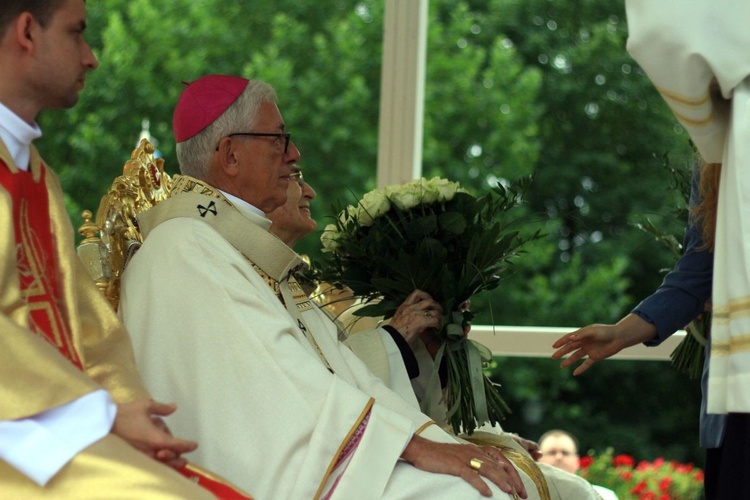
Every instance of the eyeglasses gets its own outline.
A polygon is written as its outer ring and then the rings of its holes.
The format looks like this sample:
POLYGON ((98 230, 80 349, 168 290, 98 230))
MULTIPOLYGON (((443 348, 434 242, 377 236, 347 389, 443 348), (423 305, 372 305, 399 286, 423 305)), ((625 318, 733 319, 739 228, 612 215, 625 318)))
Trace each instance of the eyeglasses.
POLYGON ((304 183, 304 179, 303 175, 301 171, 297 171, 299 172, 294 172, 289 175, 289 179, 293 181, 297 181, 300 185, 304 183))
MULTIPOLYGON (((291 133, 260 133, 249 132, 245 133, 232 133, 227 135, 227 137, 242 136, 265 137, 269 137, 284 138, 285 141, 283 150, 284 154, 288 154, 290 142, 291 142, 291 133)), ((218 151, 218 145, 217 148, 218 151)))

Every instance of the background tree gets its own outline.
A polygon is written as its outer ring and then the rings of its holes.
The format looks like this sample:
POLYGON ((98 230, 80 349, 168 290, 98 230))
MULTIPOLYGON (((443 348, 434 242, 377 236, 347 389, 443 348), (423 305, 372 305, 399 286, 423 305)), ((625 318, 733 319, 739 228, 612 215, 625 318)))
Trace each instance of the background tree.
MULTIPOLYGON (((628 224, 644 214, 667 220, 674 202, 662 164, 681 165, 691 161, 688 141, 643 73, 625 52, 626 27, 622 0, 583 0, 575 3, 552 0, 432 0, 429 15, 424 144, 424 174, 451 177, 477 193, 492 183, 533 173, 537 176, 521 213, 545 230, 548 238, 537 241, 515 265, 514 274, 494 293, 476 301, 477 323, 571 326, 614 321, 659 284, 661 268, 671 266, 673 259, 628 224)), ((207 73, 227 73, 268 80, 278 91, 281 110, 301 152, 305 174, 319 194, 312 209, 322 228, 337 199, 348 203, 375 185, 382 36, 383 1, 363 0, 355 4, 338 0, 229 2, 218 0, 113 0, 88 4, 90 40, 102 64, 89 78, 80 104, 71 111, 46 113, 41 117, 45 135, 39 146, 61 176, 74 226, 82 208, 94 208, 135 145, 145 118, 171 173, 177 172, 170 116, 183 84, 207 73)), ((674 376, 667 363, 605 362, 577 380, 548 360, 498 358, 494 376, 502 383, 515 412, 506 427, 535 438, 547 424, 568 428, 593 447, 611 445, 645 459, 668 453, 670 458, 702 462, 697 442, 696 386, 674 376)), ((302 251, 316 257, 320 244, 312 236, 302 243, 302 251)), ((671 221, 675 234, 685 221, 671 221)))
MULTIPOLYGON (((595 0, 572 3, 544 0, 478 0, 470 2, 478 28, 476 36, 492 40, 506 35, 529 66, 543 72, 539 139, 543 146, 535 166, 537 178, 527 200, 531 212, 545 215, 549 242, 535 246, 518 265, 517 274, 493 296, 495 321, 502 324, 539 325, 578 325, 615 321, 660 284, 660 269, 673 265, 673 258, 630 225, 646 213, 678 235, 686 221, 667 223, 681 194, 666 189, 670 179, 662 165, 680 166, 691 163, 692 153, 687 138, 641 70, 623 50, 627 34, 623 2, 595 0)), ((695 381, 684 380, 665 363, 606 362, 576 380, 548 360, 498 359, 495 378, 503 384, 520 413, 510 418, 507 427, 535 437, 551 426, 567 428, 580 437, 583 448, 609 446, 638 456, 667 449, 673 458, 703 462, 696 440, 681 437, 696 435, 699 394, 695 381), (634 413, 646 411, 659 417, 658 422, 634 418, 634 413)))

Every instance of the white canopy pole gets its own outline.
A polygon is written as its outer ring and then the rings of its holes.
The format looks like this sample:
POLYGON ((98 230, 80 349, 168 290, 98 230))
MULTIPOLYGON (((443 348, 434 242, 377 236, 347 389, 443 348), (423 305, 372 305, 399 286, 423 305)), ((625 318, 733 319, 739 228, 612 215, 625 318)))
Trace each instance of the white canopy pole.
POLYGON ((422 159, 424 95, 428 0, 386 0, 385 7, 383 53, 382 61, 377 182, 378 187, 407 182, 421 176, 422 159))

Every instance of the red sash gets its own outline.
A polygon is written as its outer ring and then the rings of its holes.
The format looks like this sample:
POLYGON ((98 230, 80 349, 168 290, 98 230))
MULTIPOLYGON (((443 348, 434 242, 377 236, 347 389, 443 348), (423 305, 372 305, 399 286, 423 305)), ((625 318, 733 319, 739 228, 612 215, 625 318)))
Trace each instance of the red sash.
POLYGON ((178 470, 178 472, 187 478, 194 481, 199 485, 213 494, 219 500, 253 500, 253 498, 242 492, 222 478, 213 474, 190 463, 178 470))
POLYGON ((15 235, 16 259, 19 276, 21 294, 27 305, 29 329, 43 338, 56 347, 61 354, 79 369, 82 369, 81 359, 73 344, 69 325, 63 313, 58 271, 58 265, 56 261, 54 236, 51 229, 48 194, 45 180, 46 168, 42 166, 40 179, 35 183, 32 173, 20 171, 14 175, 0 160, 0 185, 10 194, 13 208, 13 220, 15 235))

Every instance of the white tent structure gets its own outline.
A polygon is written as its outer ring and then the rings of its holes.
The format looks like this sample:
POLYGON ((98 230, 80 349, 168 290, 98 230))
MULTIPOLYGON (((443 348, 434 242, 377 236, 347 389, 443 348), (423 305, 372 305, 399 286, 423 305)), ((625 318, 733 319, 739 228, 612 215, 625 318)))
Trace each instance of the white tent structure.
POLYGON ((383 53, 382 60, 377 177, 377 185, 381 187, 392 184, 400 184, 417 178, 421 175, 422 155, 424 96, 428 0, 386 0, 385 7, 383 53))

